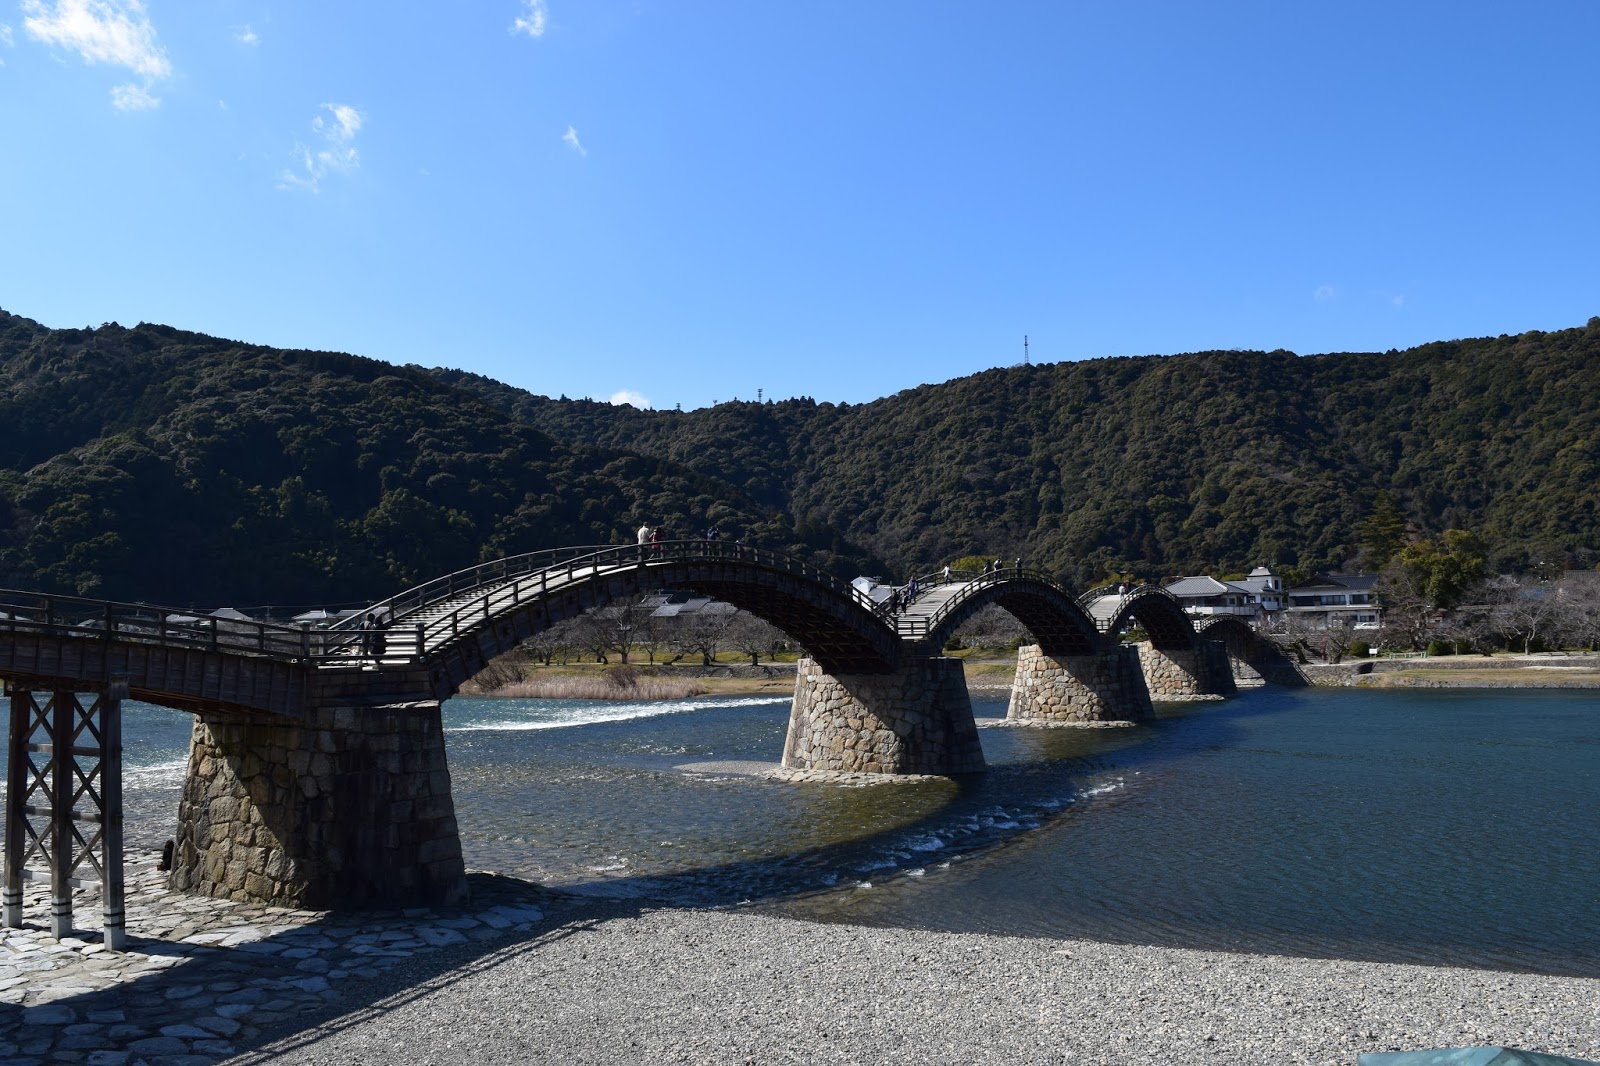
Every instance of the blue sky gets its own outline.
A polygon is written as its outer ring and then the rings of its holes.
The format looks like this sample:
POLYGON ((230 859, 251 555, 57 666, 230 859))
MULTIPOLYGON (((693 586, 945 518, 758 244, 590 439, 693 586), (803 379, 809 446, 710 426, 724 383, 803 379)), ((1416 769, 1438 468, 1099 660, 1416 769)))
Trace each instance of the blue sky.
POLYGON ((1597 3, 828 3, 476 0, 464 4, 0 0, 0 307, 58 327, 153 321, 244 340, 473 370, 546 395, 642 397, 657 407, 795 395, 854 402, 1020 360, 1026 333, 1034 361, 1213 349, 1380 350, 1437 339, 1578 326, 1600 312, 1597 3))

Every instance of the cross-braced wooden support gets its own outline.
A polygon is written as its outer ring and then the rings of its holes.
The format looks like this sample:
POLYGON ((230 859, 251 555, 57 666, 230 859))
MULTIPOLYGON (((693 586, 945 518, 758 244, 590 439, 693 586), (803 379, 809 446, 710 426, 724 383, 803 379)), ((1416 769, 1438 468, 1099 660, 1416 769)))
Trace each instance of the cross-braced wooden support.
POLYGON ((125 945, 123 852, 121 704, 127 685, 113 683, 85 705, 74 691, 53 691, 42 706, 33 691, 11 690, 3 903, 3 923, 15 927, 22 925, 23 881, 45 879, 44 869, 30 868, 30 861, 47 868, 52 890, 51 931, 58 940, 71 934, 73 888, 98 883, 101 889, 105 947, 120 951, 125 945))

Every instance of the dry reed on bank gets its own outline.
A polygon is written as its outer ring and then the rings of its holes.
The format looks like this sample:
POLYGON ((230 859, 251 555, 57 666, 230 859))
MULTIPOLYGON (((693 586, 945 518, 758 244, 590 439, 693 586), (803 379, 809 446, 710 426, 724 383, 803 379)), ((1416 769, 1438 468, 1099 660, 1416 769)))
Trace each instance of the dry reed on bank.
POLYGON ((495 697, 556 699, 668 700, 705 694, 709 690, 699 680, 686 678, 632 677, 625 680, 612 680, 621 671, 613 671, 599 678, 566 676, 537 677, 500 686, 483 694, 495 697))

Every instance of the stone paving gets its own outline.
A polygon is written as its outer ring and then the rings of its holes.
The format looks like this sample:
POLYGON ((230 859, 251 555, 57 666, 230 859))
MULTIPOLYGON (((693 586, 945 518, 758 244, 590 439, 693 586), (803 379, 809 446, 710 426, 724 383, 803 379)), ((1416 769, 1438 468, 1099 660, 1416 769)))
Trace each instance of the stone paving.
POLYGON ((353 979, 371 978, 415 956, 453 945, 504 940, 532 929, 557 897, 526 882, 475 874, 472 905, 449 909, 418 908, 367 914, 342 914, 266 907, 171 892, 152 859, 127 864, 128 951, 108 952, 101 942, 97 892, 75 893, 75 935, 58 942, 49 932, 48 887, 30 882, 22 928, 0 928, 0 1063, 17 1066, 51 1063, 85 1063, 94 1066, 201 1066, 233 1055, 250 1046, 263 1031, 297 1015, 330 1010, 344 1002, 353 979))

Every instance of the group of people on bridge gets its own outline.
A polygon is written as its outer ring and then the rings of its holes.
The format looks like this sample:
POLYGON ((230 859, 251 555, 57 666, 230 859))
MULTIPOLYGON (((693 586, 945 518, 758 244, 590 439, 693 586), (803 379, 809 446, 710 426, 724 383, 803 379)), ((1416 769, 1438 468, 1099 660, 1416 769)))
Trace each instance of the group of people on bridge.
MULTIPOLYGON (((637 542, 641 550, 641 555, 647 553, 660 554, 668 533, 664 526, 651 526, 647 520, 641 524, 637 532, 637 542)), ((703 538, 707 548, 715 548, 722 540, 720 529, 713 523, 704 531, 703 538)), ((742 539, 735 543, 742 544, 742 539)))
POLYGON ((358 625, 359 637, 359 650, 361 656, 375 659, 381 657, 387 649, 387 641, 384 633, 389 623, 387 619, 379 616, 376 612, 369 611, 358 625))
MULTIPOLYGON (((922 580, 915 574, 911 574, 903 586, 892 587, 887 603, 890 613, 897 613, 910 606, 925 589, 922 580)), ((1006 570, 1001 559, 995 558, 985 562, 980 574, 980 578, 990 578, 1000 574, 1006 570)), ((943 566, 936 579, 930 578, 934 585, 948 585, 957 579, 957 573, 948 562, 943 566)), ((1014 573, 1021 574, 1022 560, 1019 556, 1014 563, 1014 573)))

